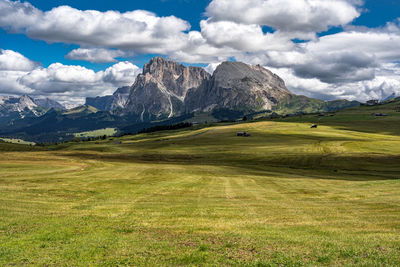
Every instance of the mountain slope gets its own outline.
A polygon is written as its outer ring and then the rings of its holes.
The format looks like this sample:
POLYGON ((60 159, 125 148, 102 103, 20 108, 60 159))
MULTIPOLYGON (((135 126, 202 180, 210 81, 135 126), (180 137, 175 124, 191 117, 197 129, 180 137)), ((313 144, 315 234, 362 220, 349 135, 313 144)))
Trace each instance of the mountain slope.
POLYGON ((137 122, 143 122, 158 121, 195 112, 211 112, 217 114, 224 114, 224 118, 238 118, 246 114, 270 110, 280 113, 304 113, 323 112, 342 109, 358 105, 360 103, 341 100, 328 102, 292 94, 286 87, 284 81, 278 76, 260 65, 254 66, 239 62, 224 62, 218 66, 212 76, 203 69, 198 67, 186 67, 176 62, 168 61, 160 57, 156 57, 143 66, 143 73, 138 76, 132 86, 119 89, 111 96, 92 98, 87 98, 86 104, 93 106, 100 110, 107 110, 123 116, 129 116, 132 123, 137 122))
POLYGON ((139 75, 133 85, 127 102, 124 109, 124 114, 129 114, 137 116, 140 121, 147 121, 173 117, 179 115, 183 112, 184 102, 188 91, 200 87, 209 80, 211 76, 204 69, 197 67, 186 67, 178 63, 166 60, 160 57, 156 57, 143 67, 143 73, 139 75))
POLYGON ((116 109, 120 109, 124 107, 128 99, 130 92, 131 87, 123 87, 118 89, 117 90, 113 95, 112 95, 100 97, 96 97, 92 98, 90 97, 86 98, 86 103, 84 104, 92 106, 102 111, 112 111, 116 109))
POLYGON ((268 70, 260 66, 253 66, 238 62, 223 62, 215 71, 207 87, 193 90, 189 93, 185 103, 186 111, 195 111, 199 110, 206 111, 211 110, 215 108, 235 110, 240 110, 252 112, 264 110, 269 110, 283 99, 291 94, 286 87, 284 81, 279 77, 268 70))
POLYGON ((55 142, 67 140, 73 138, 73 133, 95 130, 105 128, 114 128, 126 124, 127 122, 124 117, 113 115, 106 111, 99 111, 93 107, 84 105, 67 111, 63 111, 56 109, 51 109, 43 115, 39 117, 32 117, 23 119, 15 120, 13 124, 6 128, 0 129, 0 135, 4 137, 12 136, 20 138, 24 140, 39 142, 55 142))
POLYGON ((38 99, 34 99, 34 102, 39 106, 50 109, 51 108, 56 108, 64 110, 66 109, 63 105, 56 101, 48 98, 42 98, 38 99))
POLYGON ((289 95, 280 101, 277 105, 273 107, 273 111, 280 114, 308 113, 325 112, 336 111, 357 106, 361 104, 356 101, 340 100, 328 101, 324 101, 304 96, 295 95, 291 94, 293 95, 289 95))

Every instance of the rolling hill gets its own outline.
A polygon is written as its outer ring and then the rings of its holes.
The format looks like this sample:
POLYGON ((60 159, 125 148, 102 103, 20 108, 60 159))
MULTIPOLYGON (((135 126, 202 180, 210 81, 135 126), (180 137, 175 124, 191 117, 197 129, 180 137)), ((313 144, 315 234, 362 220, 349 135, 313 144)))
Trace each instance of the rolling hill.
POLYGON ((265 266, 397 266, 399 257, 400 175, 400 98, 382 105, 357 107, 333 113, 317 114, 272 119, 265 118, 243 123, 221 123, 195 126, 191 128, 111 138, 89 142, 76 142, 40 147, 0 143, 0 218, 0 265, 141 265, 179 266, 216 265, 265 266), (238 137, 237 132, 250 132, 252 137, 238 137), (374 116, 377 112, 389 116, 374 116), (309 128, 315 122, 319 128, 309 128))

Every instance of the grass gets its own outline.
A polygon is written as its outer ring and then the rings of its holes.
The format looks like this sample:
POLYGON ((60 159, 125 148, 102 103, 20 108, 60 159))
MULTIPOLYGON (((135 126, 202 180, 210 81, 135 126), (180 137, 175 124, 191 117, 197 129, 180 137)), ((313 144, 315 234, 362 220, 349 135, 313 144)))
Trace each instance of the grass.
POLYGON ((117 130, 114 128, 104 128, 106 129, 102 129, 91 131, 76 133, 73 135, 76 137, 95 137, 107 135, 108 136, 112 136, 117 133, 117 130))
POLYGON ((25 141, 21 139, 4 138, 0 138, 0 142, 1 141, 9 143, 25 145, 37 145, 33 142, 25 141))
POLYGON ((393 114, 380 120, 368 115, 371 108, 351 110, 321 119, 311 116, 281 120, 217 126, 194 130, 181 130, 129 136, 102 141, 54 146, 43 152, 34 147, 22 152, 5 149, 0 155, 0 265, 98 266, 172 266, 181 265, 297 266, 314 265, 395 266, 399 264, 400 248, 400 140, 397 115, 393 114), (236 137, 236 131, 248 131, 253 135, 249 138, 236 137), (309 129, 315 119, 320 126, 316 129, 309 129), (115 144, 114 140, 121 140, 123 144, 115 144))

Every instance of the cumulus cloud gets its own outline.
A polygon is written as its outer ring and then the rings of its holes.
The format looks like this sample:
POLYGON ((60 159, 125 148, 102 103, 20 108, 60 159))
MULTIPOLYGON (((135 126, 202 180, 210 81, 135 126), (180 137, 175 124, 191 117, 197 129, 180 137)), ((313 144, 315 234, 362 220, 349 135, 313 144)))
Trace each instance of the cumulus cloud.
POLYGON ((4 50, 0 49, 0 71, 2 70, 15 71, 26 71, 33 70, 37 65, 36 63, 23 56, 23 55, 17 52, 10 50, 4 50))
POLYGON ((0 70, 0 94, 5 95, 16 95, 29 94, 35 91, 30 88, 25 86, 18 81, 20 77, 22 77, 27 72, 19 71, 14 71, 0 70))
POLYGON ((235 22, 227 21, 212 22, 212 20, 203 20, 201 23, 202 36, 211 44, 217 47, 222 47, 226 46, 238 50, 252 52, 257 51, 278 50, 288 50, 294 47, 289 38, 288 38, 279 34, 274 34, 268 33, 264 34, 260 25, 253 24, 249 25, 245 24, 239 24, 235 22))
POLYGON ((128 54, 120 50, 114 50, 99 48, 79 48, 73 50, 66 55, 66 58, 72 60, 79 60, 86 61, 94 63, 104 63, 117 62, 116 58, 124 56, 128 54))
POLYGON ((346 27, 345 31, 335 34, 327 35, 305 43, 298 43, 291 51, 272 51, 245 53, 235 56, 238 60, 254 64, 261 64, 275 70, 280 73, 293 92, 323 99, 342 98, 356 99, 364 101, 373 98, 381 99, 393 93, 400 96, 398 80, 400 69, 399 63, 400 59, 400 36, 399 23, 396 21, 379 28, 353 27, 346 27))
POLYGON ((36 63, 30 60, 19 53, 11 50, 0 50, 0 94, 18 94, 31 93, 33 90, 19 83, 18 79, 27 72, 32 70, 39 66, 36 63))
POLYGON ((129 62, 120 62, 103 71, 96 72, 81 66, 76 66, 64 65, 60 63, 51 64, 48 68, 38 68, 22 76, 19 80, 20 83, 34 90, 36 94, 53 94, 71 92, 84 96, 88 95, 89 96, 101 95, 114 92, 117 86, 129 85, 133 83, 139 71, 138 67, 129 62))
POLYGON ((103 81, 117 86, 121 86, 133 84, 134 81, 136 77, 140 72, 141 74, 141 69, 135 65, 129 62, 120 62, 110 67, 103 72, 101 72, 103 81))
POLYGON ((400 71, 400 66, 386 66, 391 70, 384 73, 377 72, 375 77, 370 80, 363 80, 354 82, 338 83, 326 83, 316 78, 303 78, 296 75, 292 69, 288 68, 276 68, 268 67, 274 72, 284 79, 288 88, 294 93, 325 100, 343 99, 365 101, 372 99, 384 99, 394 93, 396 95, 400 95, 400 77, 398 74, 400 71))
POLYGON ((230 21, 238 23, 265 25, 269 26, 279 31, 289 33, 294 37, 305 38, 312 36, 316 32, 326 31, 331 26, 338 26, 345 25, 351 22, 360 15, 354 4, 348 1, 342 0, 241 0, 213 0, 207 8, 206 14, 214 21, 230 21))
POLYGON ((87 46, 97 46, 108 47, 138 51, 142 53, 159 53, 163 54, 179 49, 184 43, 186 36, 184 32, 190 29, 190 24, 187 22, 174 16, 163 17, 159 17, 155 14, 144 10, 138 10, 122 13, 115 11, 102 12, 93 10, 82 11, 68 6, 61 6, 45 12, 38 9, 27 2, 22 3, 8 0, 0 0, 0 26, 12 32, 23 33, 31 38, 43 40, 52 43, 57 42, 77 44, 87 46))
POLYGON ((64 102, 67 101, 71 103, 83 103, 85 96, 96 96, 100 95, 111 94, 115 91, 117 87, 131 85, 140 71, 138 67, 130 62, 120 62, 108 68, 104 71, 100 71, 96 72, 81 66, 66 65, 59 63, 55 63, 46 68, 37 65, 22 55, 16 52, 8 50, 3 50, 0 56, 0 93, 9 95, 28 94, 34 96, 50 97, 64 102))
POLYGON ((233 56, 241 53, 242 52, 230 47, 217 47, 209 43, 203 36, 201 32, 196 31, 192 31, 188 33, 188 38, 186 44, 179 50, 170 53, 169 57, 173 60, 190 63, 200 63, 221 62, 227 60, 233 56))

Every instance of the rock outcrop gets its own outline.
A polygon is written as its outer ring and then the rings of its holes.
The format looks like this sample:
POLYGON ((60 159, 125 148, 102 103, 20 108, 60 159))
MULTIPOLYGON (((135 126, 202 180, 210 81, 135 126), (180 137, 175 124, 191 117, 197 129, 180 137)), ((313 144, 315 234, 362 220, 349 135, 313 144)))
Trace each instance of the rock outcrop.
POLYGON ((189 112, 194 110, 199 111, 208 111, 216 108, 220 108, 233 110, 254 111, 269 110, 283 99, 291 94, 286 87, 284 81, 279 77, 261 66, 253 66, 238 62, 223 62, 215 71, 211 79, 205 87, 191 90, 188 94, 185 103, 185 111, 189 112))
POLYGON ((13 112, 34 111, 35 111, 38 106, 32 98, 26 95, 24 95, 20 97, 0 97, 0 107, 1 111, 6 113, 13 112))
POLYGON ((197 67, 187 67, 175 62, 168 61, 160 57, 156 57, 143 67, 143 73, 138 76, 131 89, 130 95, 124 109, 124 113, 137 115, 141 121, 168 118, 184 113, 184 104, 188 91, 204 87, 202 86, 210 80, 211 75, 201 68, 197 67))
POLYGON ((121 109, 124 108, 129 96, 131 89, 131 87, 127 86, 128 87, 124 87, 117 89, 117 91, 112 95, 111 95, 100 97, 88 97, 87 96, 85 105, 89 105, 94 107, 102 111, 113 111, 117 109, 121 109))
POLYGON ((42 98, 38 99, 34 99, 34 101, 38 106, 49 109, 52 108, 62 109, 62 110, 66 109, 63 105, 56 101, 48 98, 42 98))
POLYGON ((19 97, 9 96, 0 96, 0 126, 6 124, 13 123, 14 120, 25 118, 34 117, 38 117, 44 114, 51 108, 57 107, 63 109, 65 108, 56 101, 48 99, 34 99, 27 95, 24 95, 19 97))
POLYGON ((166 60, 160 57, 156 57, 144 65, 142 74, 138 75, 134 84, 130 87, 120 88, 111 96, 92 98, 87 98, 86 104, 95 107, 100 110, 111 111, 115 114, 129 115, 139 121, 150 121, 168 118, 198 111, 209 111, 215 109, 239 110, 245 112, 250 112, 270 109, 291 94, 287 89, 283 80, 268 70, 260 66, 253 66, 238 62, 225 62, 219 65, 212 76, 201 67, 186 67, 178 63, 166 60))

